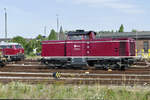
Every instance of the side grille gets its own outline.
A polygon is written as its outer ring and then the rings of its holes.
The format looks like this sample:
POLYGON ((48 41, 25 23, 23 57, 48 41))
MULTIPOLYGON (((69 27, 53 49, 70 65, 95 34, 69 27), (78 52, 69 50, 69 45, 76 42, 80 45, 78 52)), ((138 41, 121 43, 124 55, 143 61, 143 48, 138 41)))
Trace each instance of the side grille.
POLYGON ((120 42, 120 43, 119 56, 126 56, 126 42, 120 42))

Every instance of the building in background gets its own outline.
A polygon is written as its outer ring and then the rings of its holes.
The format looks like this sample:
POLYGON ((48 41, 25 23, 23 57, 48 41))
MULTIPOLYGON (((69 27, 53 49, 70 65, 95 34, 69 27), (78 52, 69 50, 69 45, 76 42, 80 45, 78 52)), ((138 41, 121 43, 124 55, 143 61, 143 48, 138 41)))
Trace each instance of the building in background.
POLYGON ((138 54, 139 55, 140 55, 144 52, 145 53, 150 53, 150 31, 142 31, 140 32, 120 32, 122 33, 118 32, 100 32, 97 36, 97 37, 104 38, 111 38, 126 37, 130 37, 135 39, 136 41, 136 49, 138 50, 136 50, 138 54))

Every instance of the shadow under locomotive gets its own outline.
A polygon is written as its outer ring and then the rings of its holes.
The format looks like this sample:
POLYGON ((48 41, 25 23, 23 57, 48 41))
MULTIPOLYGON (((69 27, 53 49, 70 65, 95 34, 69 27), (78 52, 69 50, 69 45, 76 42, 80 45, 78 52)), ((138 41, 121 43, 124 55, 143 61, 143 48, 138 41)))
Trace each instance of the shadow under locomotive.
POLYGON ((92 31, 88 31, 78 30, 76 31, 72 31, 67 33, 67 40, 55 40, 42 41, 42 52, 41 56, 42 56, 41 62, 51 67, 64 68, 77 67, 81 68, 84 66, 89 66, 94 68, 98 68, 109 69, 109 68, 114 69, 125 69, 129 67, 134 63, 135 59, 135 40, 131 38, 96 38, 96 33, 92 31))

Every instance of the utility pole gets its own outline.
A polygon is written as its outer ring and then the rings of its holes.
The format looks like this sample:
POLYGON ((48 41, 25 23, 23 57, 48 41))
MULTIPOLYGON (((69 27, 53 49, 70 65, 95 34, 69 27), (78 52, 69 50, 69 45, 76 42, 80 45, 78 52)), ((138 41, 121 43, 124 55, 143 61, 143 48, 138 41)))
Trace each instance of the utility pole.
POLYGON ((44 28, 44 34, 46 38, 46 25, 44 28))
POLYGON ((58 39, 59 41, 59 16, 60 15, 56 14, 57 18, 57 29, 58 39))
POLYGON ((5 39, 7 39, 7 15, 6 8, 4 8, 5 14, 5 39))

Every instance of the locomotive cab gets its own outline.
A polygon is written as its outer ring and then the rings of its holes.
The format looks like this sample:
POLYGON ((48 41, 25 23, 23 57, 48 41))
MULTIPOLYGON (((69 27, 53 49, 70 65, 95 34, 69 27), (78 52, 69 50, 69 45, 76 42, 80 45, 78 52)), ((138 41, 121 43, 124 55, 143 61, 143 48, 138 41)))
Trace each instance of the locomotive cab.
POLYGON ((67 40, 92 40, 96 38, 96 33, 92 31, 85 32, 84 30, 77 30, 74 32, 71 31, 67 33, 67 40))

